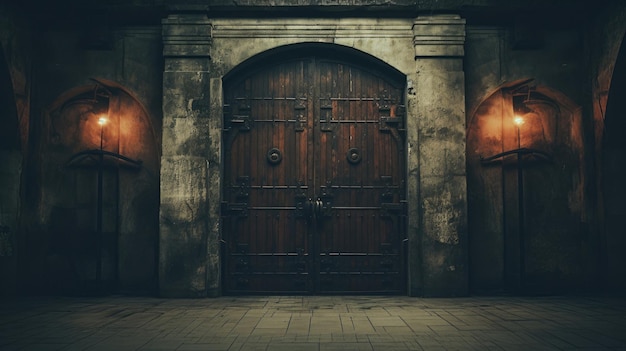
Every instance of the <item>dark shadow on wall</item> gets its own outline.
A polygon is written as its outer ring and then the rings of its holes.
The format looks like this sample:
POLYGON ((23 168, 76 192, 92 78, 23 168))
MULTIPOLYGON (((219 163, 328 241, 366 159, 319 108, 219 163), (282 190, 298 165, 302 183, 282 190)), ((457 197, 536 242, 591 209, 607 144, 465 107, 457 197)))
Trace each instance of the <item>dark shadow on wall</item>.
POLYGON ((12 83, 4 53, 4 49, 0 47, 0 96, 3 96, 0 100, 0 282, 0 295, 11 295, 16 293, 17 269, 17 221, 19 210, 19 197, 22 160, 20 141, 19 124, 12 83))
POLYGON ((605 273, 606 286, 609 291, 626 293, 626 256, 624 252, 626 248, 626 238, 623 221, 626 216, 626 183, 623 182, 626 170, 626 42, 622 41, 611 81, 606 110, 604 137, 602 144, 602 178, 604 201, 604 218, 605 230, 603 247, 606 253, 603 257, 603 262, 605 273))

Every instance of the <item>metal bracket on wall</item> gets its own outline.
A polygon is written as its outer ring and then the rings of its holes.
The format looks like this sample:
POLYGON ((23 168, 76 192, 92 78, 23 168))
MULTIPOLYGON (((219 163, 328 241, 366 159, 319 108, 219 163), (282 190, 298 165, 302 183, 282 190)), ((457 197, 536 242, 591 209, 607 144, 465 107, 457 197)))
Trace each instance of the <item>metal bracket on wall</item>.
POLYGON ((379 107, 379 131, 389 131, 393 129, 400 131, 405 131, 405 105, 395 105, 395 113, 392 117, 391 112, 391 107, 388 105, 384 105, 379 107))

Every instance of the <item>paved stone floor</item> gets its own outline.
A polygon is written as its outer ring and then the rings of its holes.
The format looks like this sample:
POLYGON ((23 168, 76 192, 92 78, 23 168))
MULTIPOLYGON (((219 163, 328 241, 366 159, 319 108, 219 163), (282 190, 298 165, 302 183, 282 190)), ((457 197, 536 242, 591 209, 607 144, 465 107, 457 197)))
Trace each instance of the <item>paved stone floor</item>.
POLYGON ((170 299, 112 296, 85 298, 65 298, 59 297, 6 299, 0 300, 0 350, 270 350, 301 351, 316 350, 611 350, 626 350, 626 298, 601 296, 569 297, 475 297, 440 299, 436 298, 336 296, 306 296, 223 297, 212 299, 170 299))

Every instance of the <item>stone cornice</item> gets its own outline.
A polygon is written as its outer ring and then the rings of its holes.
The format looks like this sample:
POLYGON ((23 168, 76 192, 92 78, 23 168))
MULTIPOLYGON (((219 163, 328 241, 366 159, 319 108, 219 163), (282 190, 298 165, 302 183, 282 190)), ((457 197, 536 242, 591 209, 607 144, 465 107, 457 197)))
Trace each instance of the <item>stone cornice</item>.
POLYGON ((465 20, 457 15, 431 15, 429 16, 420 16, 414 21, 413 28, 413 41, 415 48, 415 57, 437 57, 464 56, 465 28, 465 20))
POLYGON ((210 57, 212 41, 212 25, 208 18, 204 15, 172 15, 162 21, 163 49, 163 53, 164 57, 210 57))
POLYGON ((361 20, 310 19, 268 20, 242 19, 231 19, 227 20, 214 20, 213 37, 218 38, 385 38, 389 37, 398 38, 403 37, 408 38, 412 36, 410 20, 400 20, 396 19, 382 20, 378 19, 374 20, 365 19, 361 20))

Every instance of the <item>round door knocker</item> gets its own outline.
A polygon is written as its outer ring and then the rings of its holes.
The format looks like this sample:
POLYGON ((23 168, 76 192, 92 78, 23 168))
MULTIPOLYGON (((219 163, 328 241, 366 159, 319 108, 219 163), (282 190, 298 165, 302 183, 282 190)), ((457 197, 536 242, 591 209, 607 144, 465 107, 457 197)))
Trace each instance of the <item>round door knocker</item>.
POLYGON ((271 148, 267 153, 267 160, 270 164, 275 165, 279 164, 282 160, 282 154, 280 150, 276 148, 271 148))
POLYGON ((352 164, 358 164, 362 159, 360 152, 361 151, 357 148, 352 148, 348 150, 347 157, 348 162, 352 164))

